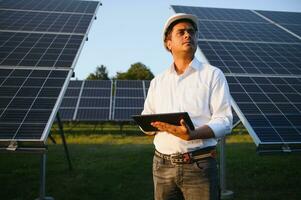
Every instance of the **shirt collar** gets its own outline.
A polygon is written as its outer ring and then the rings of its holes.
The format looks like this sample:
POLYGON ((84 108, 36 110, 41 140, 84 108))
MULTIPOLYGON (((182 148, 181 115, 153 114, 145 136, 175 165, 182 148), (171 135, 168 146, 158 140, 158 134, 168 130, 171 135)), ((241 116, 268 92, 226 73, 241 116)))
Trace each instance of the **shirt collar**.
MULTIPOLYGON (((191 70, 193 71, 201 69, 202 65, 199 60, 195 57, 194 58, 190 63, 188 67, 185 71, 184 74, 186 74, 186 73, 191 71, 191 70)), ((170 66, 169 71, 169 72, 173 74, 177 74, 176 69, 175 71, 174 63, 170 66)))

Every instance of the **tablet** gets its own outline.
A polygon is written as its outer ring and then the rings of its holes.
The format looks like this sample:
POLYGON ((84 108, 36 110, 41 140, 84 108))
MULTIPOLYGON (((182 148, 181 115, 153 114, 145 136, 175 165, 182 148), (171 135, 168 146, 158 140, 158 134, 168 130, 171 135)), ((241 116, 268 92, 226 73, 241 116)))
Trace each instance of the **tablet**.
POLYGON ((137 115, 133 115, 132 117, 137 124, 144 130, 142 131, 149 132, 158 131, 158 129, 152 126, 151 123, 157 121, 165 122, 171 124, 179 126, 181 125, 180 122, 181 119, 184 119, 186 123, 191 130, 194 130, 194 126, 187 112, 178 112, 176 113, 165 113, 157 114, 137 115))

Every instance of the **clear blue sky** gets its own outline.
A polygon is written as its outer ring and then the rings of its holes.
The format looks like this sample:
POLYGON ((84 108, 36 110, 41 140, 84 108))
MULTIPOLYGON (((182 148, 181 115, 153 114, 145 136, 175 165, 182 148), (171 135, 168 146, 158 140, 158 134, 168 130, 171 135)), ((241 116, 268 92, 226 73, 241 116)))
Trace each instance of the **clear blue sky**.
POLYGON ((164 48, 162 42, 162 29, 166 19, 174 13, 170 5, 201 6, 206 7, 231 8, 267 10, 284 11, 294 11, 301 12, 301 0, 151 0, 102 0, 102 6, 99 7, 97 14, 97 21, 95 19, 88 35, 89 39, 85 44, 82 50, 75 68, 75 78, 80 79, 85 79, 90 73, 95 71, 96 66, 103 64, 107 67, 110 77, 115 76, 117 72, 125 72, 134 62, 141 62, 148 66, 155 75, 160 73, 171 64, 172 60, 170 55, 164 48))

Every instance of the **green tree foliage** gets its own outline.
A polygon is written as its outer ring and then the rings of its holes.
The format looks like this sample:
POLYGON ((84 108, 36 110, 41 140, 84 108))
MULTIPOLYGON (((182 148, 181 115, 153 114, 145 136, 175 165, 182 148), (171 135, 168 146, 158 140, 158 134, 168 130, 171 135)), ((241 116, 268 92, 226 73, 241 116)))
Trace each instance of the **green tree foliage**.
POLYGON ((140 62, 138 62, 133 64, 132 64, 130 68, 129 68, 127 72, 117 72, 115 79, 122 80, 151 80, 154 76, 153 74, 147 66, 140 62))
POLYGON ((97 66, 95 71, 94 73, 90 73, 88 77, 85 79, 90 80, 109 80, 108 73, 106 66, 102 65, 101 66, 97 66))

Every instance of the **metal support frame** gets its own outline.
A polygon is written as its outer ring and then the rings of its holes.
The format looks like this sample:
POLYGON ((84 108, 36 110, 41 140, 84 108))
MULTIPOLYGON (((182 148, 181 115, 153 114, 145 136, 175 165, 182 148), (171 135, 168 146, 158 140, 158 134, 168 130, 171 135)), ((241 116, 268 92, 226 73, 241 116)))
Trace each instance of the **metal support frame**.
POLYGON ((228 199, 233 198, 234 192, 226 189, 226 162, 225 149, 226 139, 224 136, 220 141, 220 185, 221 195, 221 199, 228 199))
POLYGON ((56 114, 59 130, 59 131, 61 135, 62 141, 64 148, 66 156, 68 162, 69 170, 72 170, 73 169, 69 153, 65 137, 63 127, 63 125, 60 118, 59 113, 57 113, 57 116, 56 114))
POLYGON ((46 152, 45 152, 41 154, 40 163, 40 192, 39 197, 35 200, 53 200, 55 199, 51 197, 47 197, 45 196, 46 180, 46 152))

